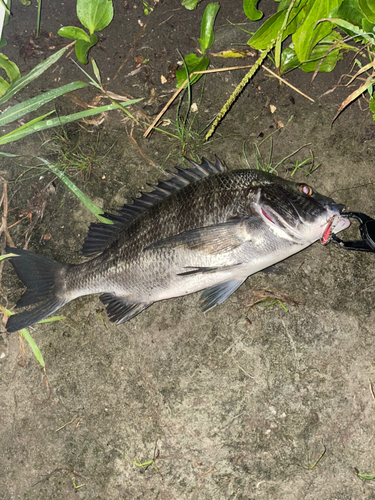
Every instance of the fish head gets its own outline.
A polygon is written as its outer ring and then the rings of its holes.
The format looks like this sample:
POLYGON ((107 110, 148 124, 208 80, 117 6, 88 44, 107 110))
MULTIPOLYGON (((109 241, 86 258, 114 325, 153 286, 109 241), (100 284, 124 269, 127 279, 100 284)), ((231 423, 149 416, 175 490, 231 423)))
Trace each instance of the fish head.
POLYGON ((275 176, 271 176, 268 183, 258 186, 257 198, 254 207, 257 213, 273 232, 279 236, 299 244, 310 244, 318 240, 324 245, 330 241, 331 233, 335 234, 349 227, 351 221, 340 214, 346 208, 341 204, 337 204, 334 200, 319 193, 307 184, 288 181, 275 176))

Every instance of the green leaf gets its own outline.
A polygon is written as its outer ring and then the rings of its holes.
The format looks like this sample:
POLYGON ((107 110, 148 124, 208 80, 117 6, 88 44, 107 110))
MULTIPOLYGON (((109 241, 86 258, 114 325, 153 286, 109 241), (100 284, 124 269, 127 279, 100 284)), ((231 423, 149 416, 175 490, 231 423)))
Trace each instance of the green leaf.
POLYGON ((201 0, 183 0, 181 4, 183 6, 188 10, 193 10, 196 8, 198 4, 201 0))
POLYGON ((113 222, 109 220, 102 216, 103 210, 99 207, 86 196, 63 172, 58 169, 48 161, 42 158, 36 157, 41 161, 55 174, 88 209, 102 222, 109 224, 113 224, 113 222))
POLYGON ((375 474, 370 474, 362 473, 358 472, 357 475, 360 478, 364 480, 374 480, 375 478, 375 474))
POLYGON ((76 81, 52 90, 23 102, 9 108, 0 115, 0 127, 19 119, 29 113, 35 111, 48 102, 68 93, 88 86, 88 84, 81 81, 76 81))
POLYGON ((54 54, 53 54, 33 68, 29 73, 19 79, 11 85, 4 96, 0 98, 0 105, 9 100, 15 94, 24 87, 39 76, 45 71, 61 57, 66 51, 68 47, 65 47, 60 50, 54 54))
POLYGON ((121 108, 125 108, 143 99, 136 99, 128 102, 108 105, 86 110, 81 112, 70 115, 58 117, 42 121, 40 121, 54 111, 52 111, 36 119, 29 122, 6 135, 0 137, 0 145, 16 141, 36 132, 38 132, 68 123, 84 118, 112 110, 121 108))
POLYGON ((10 86, 9 84, 4 78, 0 77, 0 96, 4 95, 6 93, 10 86))
POLYGON ((212 45, 214 41, 213 27, 215 20, 217 14, 220 7, 220 3, 211 3, 207 5, 204 13, 201 24, 201 38, 198 38, 198 42, 200 43, 200 48, 203 55, 212 45))
POLYGON ((350 50, 357 51, 356 47, 348 45, 342 41, 342 36, 337 32, 333 31, 328 35, 315 47, 311 53, 309 61, 302 63, 299 60, 294 50, 294 45, 292 44, 283 51, 281 58, 280 74, 283 75, 298 67, 299 67, 306 72, 314 72, 319 65, 319 72, 331 72, 339 61, 344 57, 340 51, 345 50, 350 50), (327 54, 328 50, 337 42, 341 42, 336 47, 336 48, 327 54))
POLYGON ((362 21, 362 29, 367 33, 375 33, 375 24, 371 23, 365 18, 363 18, 362 21))
POLYGON ((38 322, 38 324, 42 324, 47 323, 54 322, 66 319, 66 317, 62 316, 54 316, 45 319, 38 322))
MULTIPOLYGON (((258 50, 263 50, 268 48, 272 40, 276 40, 277 37, 285 21, 288 11, 283 9, 275 14, 263 24, 249 40, 247 44, 258 50)), ((284 40, 291 34, 295 32, 302 18, 303 12, 300 13, 301 7, 291 9, 289 17, 289 22, 282 34, 282 40, 284 40)))
MULTIPOLYGON (((187 67, 188 75, 194 72, 202 71, 206 70, 209 64, 209 57, 197 57, 196 54, 190 54, 185 57, 185 62, 187 67)), ((177 88, 181 87, 187 78, 186 72, 184 67, 176 71, 177 84, 177 88)), ((202 75, 193 75, 190 79, 190 84, 195 83, 202 75)))
POLYGON ((19 332, 25 339, 29 345, 33 353, 40 364, 43 368, 45 367, 45 363, 42 355, 39 349, 31 335, 29 333, 27 329, 21 329, 19 332))
POLYGON ((375 23, 375 5, 373 0, 358 0, 359 8, 369 22, 374 23, 375 23))
POLYGON ((10 81, 10 85, 14 83, 21 77, 20 72, 18 67, 14 62, 10 61, 8 57, 7 58, 4 54, 0 53, 0 66, 6 73, 10 81))
POLYGON ((88 42, 82 40, 78 40, 75 45, 75 52, 78 60, 83 64, 87 64, 88 62, 87 56, 89 51, 91 47, 95 46, 98 40, 97 35, 95 34, 91 34, 90 37, 90 41, 88 42))
POLYGON ((263 17, 263 13, 256 8, 258 3, 259 3, 259 0, 243 0, 243 7, 245 15, 251 20, 256 21, 262 18, 263 17))
POLYGON ((69 26, 68 27, 64 27, 59 29, 58 31, 58 35, 73 40, 83 40, 87 42, 90 42, 90 38, 88 34, 83 30, 80 28, 69 26))
POLYGON ((317 43, 331 32, 333 28, 332 24, 328 22, 319 23, 316 27, 317 22, 328 17, 329 13, 341 3, 341 0, 309 0, 306 7, 305 17, 303 22, 292 36, 295 51, 300 61, 305 62, 309 60, 311 52, 317 43))
POLYGON ((343 55, 337 48, 331 51, 326 55, 328 51, 331 47, 330 45, 317 45, 311 52, 309 61, 301 64, 300 68, 306 72, 312 72, 316 70, 319 65, 319 72, 331 72, 335 67, 338 61, 343 59, 343 55))
MULTIPOLYGON (((375 113, 375 96, 373 94, 370 99, 370 102, 369 107, 371 111, 371 112, 375 113)), ((373 115, 373 119, 375 122, 375 114, 373 115)))
POLYGON ((13 257, 17 257, 20 255, 10 253, 9 254, 1 255, 0 257, 0 261, 1 261, 8 258, 13 257))
POLYGON ((91 36, 96 31, 101 31, 109 25, 113 18, 113 6, 111 0, 77 0, 77 15, 82 25, 88 29, 91 36))
POLYGON ((329 13, 328 18, 339 18, 350 22, 360 27, 362 26, 363 15, 359 9, 358 0, 344 0, 338 7, 334 9, 329 13))
POLYGON ((334 19, 330 19, 330 21, 338 26, 346 32, 351 31, 356 34, 355 35, 360 37, 364 39, 367 43, 369 43, 373 44, 375 39, 374 35, 369 33, 365 31, 353 24, 349 22, 336 18, 334 19))

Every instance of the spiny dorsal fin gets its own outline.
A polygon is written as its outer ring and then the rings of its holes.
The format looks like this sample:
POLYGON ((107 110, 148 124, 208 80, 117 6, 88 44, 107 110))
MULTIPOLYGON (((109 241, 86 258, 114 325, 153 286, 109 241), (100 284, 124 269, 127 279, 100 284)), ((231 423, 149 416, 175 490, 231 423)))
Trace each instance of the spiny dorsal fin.
POLYGON ((200 165, 191 159, 185 158, 193 167, 186 169, 176 168, 177 172, 171 173, 172 177, 166 181, 161 181, 148 193, 142 193, 140 198, 135 199, 132 204, 126 204, 115 214, 106 213, 102 215, 113 222, 113 224, 95 223, 91 224, 82 249, 82 253, 87 257, 91 257, 103 252, 111 242, 115 240, 119 231, 128 224, 140 214, 146 210, 160 202, 176 191, 181 189, 198 180, 211 175, 215 175, 226 171, 227 167, 215 156, 215 164, 210 163, 207 159, 203 158, 200 165))

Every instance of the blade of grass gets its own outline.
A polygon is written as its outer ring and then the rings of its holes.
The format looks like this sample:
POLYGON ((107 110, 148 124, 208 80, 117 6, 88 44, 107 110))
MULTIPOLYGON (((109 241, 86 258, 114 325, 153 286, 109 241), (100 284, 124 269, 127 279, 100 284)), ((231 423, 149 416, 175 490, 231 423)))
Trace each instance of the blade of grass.
POLYGON ((31 112, 36 110, 43 105, 59 97, 68 93, 88 86, 87 83, 80 81, 76 81, 49 91, 23 102, 9 108, 0 115, 0 127, 19 119, 23 116, 31 112))
POLYGON ((39 324, 54 322, 59 321, 67 318, 64 316, 54 316, 40 321, 37 323, 39 324))
POLYGON ((63 172, 58 169, 48 161, 42 158, 37 157, 40 161, 44 163, 48 168, 50 170, 55 174, 88 209, 102 222, 108 224, 113 224, 113 222, 101 216, 104 213, 102 209, 89 199, 63 172))
POLYGON ((9 254, 1 255, 0 257, 0 261, 1 261, 7 258, 14 257, 18 257, 18 255, 10 253, 9 254))
POLYGON ((60 58, 73 44, 69 44, 69 45, 63 48, 40 63, 27 74, 19 79, 12 85, 8 89, 4 96, 0 100, 0 105, 8 101, 15 94, 32 81, 38 77, 60 58))
MULTIPOLYGON (((21 336, 23 336, 27 342, 29 344, 32 351, 38 361, 43 368, 45 368, 45 363, 42 355, 39 349, 31 335, 29 333, 27 329, 21 329, 19 332, 21 336)), ((5 313, 8 317, 12 315, 13 315, 13 313, 2 306, 1 309, 6 312, 5 313)))
POLYGON ((36 122, 33 120, 6 135, 0 137, 0 145, 6 144, 10 142, 16 141, 36 132, 38 132, 69 123, 80 119, 120 108, 124 108, 142 100, 143 99, 136 99, 123 103, 114 105, 114 104, 103 106, 64 116, 36 122))
POLYGON ((41 12, 41 8, 42 0, 37 0, 38 4, 37 21, 36 38, 38 38, 39 34, 40 26, 41 12))

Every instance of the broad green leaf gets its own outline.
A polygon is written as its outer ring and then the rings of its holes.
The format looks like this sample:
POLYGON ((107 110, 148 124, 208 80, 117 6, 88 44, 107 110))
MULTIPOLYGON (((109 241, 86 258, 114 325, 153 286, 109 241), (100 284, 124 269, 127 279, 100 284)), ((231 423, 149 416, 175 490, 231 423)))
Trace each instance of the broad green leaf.
POLYGON ((7 45, 7 43, 5 39, 4 40, 3 35, 0 40, 0 48, 1 48, 7 45))
POLYGON ((13 62, 9 60, 9 58, 4 55, 5 54, 0 53, 0 66, 6 73, 9 79, 11 85, 12 84, 14 83, 21 77, 20 72, 18 66, 13 62))
POLYGON ((263 17, 263 13, 256 8, 258 3, 259 3, 259 0, 243 0, 243 7, 245 15, 251 20, 256 21, 262 18, 263 17))
MULTIPOLYGON (((189 75, 194 72, 205 71, 209 64, 209 57, 197 57, 196 54, 190 54, 185 57, 185 61, 189 75)), ((185 67, 176 70, 177 88, 181 87, 187 78, 185 67)), ((193 75, 190 79, 190 84, 195 83, 202 75, 193 75)))
POLYGON ((77 0, 77 15, 82 25, 88 29, 91 36, 96 31, 101 31, 109 25, 113 18, 113 6, 111 0, 77 0))
POLYGON ((193 10, 196 8, 198 4, 201 0, 183 0, 181 4, 183 6, 188 10, 193 10))
POLYGON ((374 33, 375 35, 375 24, 371 23, 365 18, 363 18, 362 21, 362 29, 367 33, 374 33))
POLYGON ((73 40, 83 40, 87 42, 90 42, 90 38, 88 34, 83 30, 80 28, 69 26, 68 27, 64 27, 58 30, 58 35, 73 40))
POLYGON ((329 13, 341 3, 341 0, 309 0, 306 7, 305 17, 303 22, 292 36, 295 51, 300 61, 305 62, 309 60, 310 54, 315 45, 332 31, 333 27, 332 23, 326 22, 320 23, 316 26, 317 22, 328 17, 329 13))
POLYGON ((331 11, 327 17, 330 18, 339 18, 351 22, 361 28, 362 24, 363 14, 359 11, 358 0, 343 0, 343 2, 336 8, 331 11))
POLYGON ((319 72, 331 72, 335 67, 338 61, 343 59, 343 55, 338 48, 331 51, 327 54, 328 50, 332 47, 329 45, 322 45, 318 44, 311 52, 309 61, 301 64, 300 68, 305 72, 312 72, 316 70, 319 65, 319 72))
POLYGON ((375 23, 375 5, 374 0, 358 0, 359 8, 369 22, 374 23, 375 23))
POLYGON ((38 157, 38 160, 42 161, 70 190, 95 216, 102 222, 109 224, 113 224, 113 222, 103 217, 103 210, 99 207, 86 196, 65 174, 53 165, 48 161, 42 158, 38 157))
POLYGON ((201 24, 201 38, 198 38, 198 40, 202 54, 204 55, 207 49, 211 47, 214 41, 214 36, 213 27, 215 20, 217 14, 220 7, 220 3, 211 3, 207 5, 204 13, 201 24))
POLYGON ((298 67, 299 67, 306 72, 311 72, 316 70, 321 60, 323 60, 319 67, 319 72, 329 72, 333 70, 337 62, 344 57, 340 51, 345 50, 357 50, 357 48, 342 42, 342 36, 337 32, 333 31, 328 35, 315 47, 311 53, 309 61, 304 63, 300 62, 294 50, 294 45, 292 44, 283 51, 281 58, 280 74, 283 75, 298 67), (334 50, 327 54, 332 45, 341 41, 334 50))
MULTIPOLYGON (((276 40, 281 29, 284 24, 288 10, 283 10, 278 12, 265 22, 249 40, 247 44, 258 50, 263 50, 268 48, 272 40, 276 40)), ((291 34, 295 32, 299 24, 302 20, 303 13, 300 7, 292 9, 289 15, 289 22, 282 34, 282 40, 284 40, 291 34)))
POLYGON ((10 85, 5 79, 0 76, 0 97, 4 95, 7 91, 9 89, 10 85))
POLYGON ((35 111, 48 102, 68 93, 88 86, 88 84, 81 81, 76 81, 68 84, 41 94, 24 102, 18 104, 9 108, 0 115, 0 127, 12 122, 33 111, 35 111))
POLYGON ((68 47, 64 47, 54 54, 53 54, 45 60, 40 63, 27 74, 19 79, 11 85, 6 93, 0 100, 0 105, 9 100, 15 94, 20 90, 42 74, 45 71, 61 57, 66 51, 68 47))
POLYGON ((83 64, 87 64, 88 62, 87 56, 89 51, 91 47, 95 46, 98 40, 97 36, 96 34, 92 34, 91 36, 90 34, 90 41, 88 42, 82 40, 78 40, 75 45, 75 52, 78 60, 83 64))
POLYGON ((25 6, 29 6, 31 5, 31 1, 29 0, 19 0, 20 3, 25 6))
POLYGON ((115 109, 124 108, 142 100, 143 99, 136 99, 128 102, 108 105, 86 110, 81 112, 70 115, 53 118, 46 120, 40 121, 53 112, 53 111, 35 119, 20 127, 6 135, 0 137, 0 145, 19 140, 33 133, 59 126, 87 117, 113 110, 115 109))

